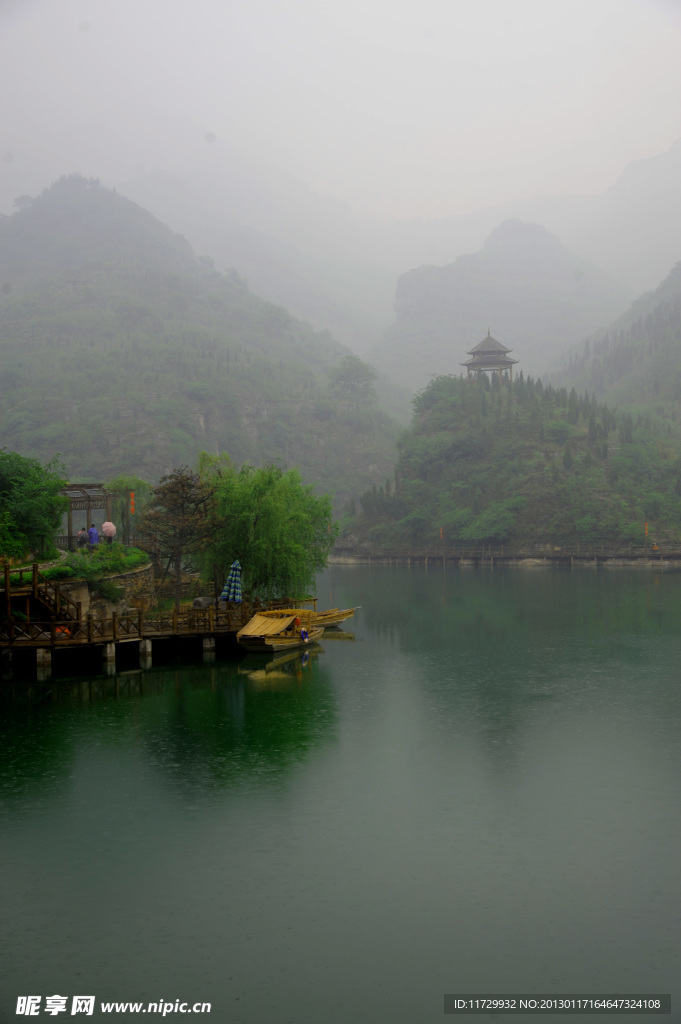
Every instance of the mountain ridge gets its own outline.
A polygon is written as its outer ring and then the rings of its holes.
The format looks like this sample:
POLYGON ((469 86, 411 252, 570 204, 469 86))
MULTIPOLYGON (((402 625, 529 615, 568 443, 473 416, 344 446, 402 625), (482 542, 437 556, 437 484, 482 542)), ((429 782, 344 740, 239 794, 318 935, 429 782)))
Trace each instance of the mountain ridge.
POLYGON ((391 470, 398 426, 379 408, 374 389, 355 396, 350 381, 344 391, 342 367, 351 357, 350 349, 252 293, 237 273, 219 274, 207 261, 195 258, 189 243, 137 205, 93 180, 69 175, 0 224, 0 350, 4 370, 0 380, 0 445, 45 460, 60 451, 69 474, 99 479, 127 472, 153 480, 182 464, 192 464, 201 450, 227 452, 235 462, 281 462, 298 465, 306 482, 334 491, 344 501, 355 488, 391 470))
POLYGON ((491 328, 502 343, 514 350, 526 372, 536 373, 550 363, 552 346, 555 351, 573 344, 620 313, 631 299, 631 294, 599 269, 574 254, 542 226, 509 219, 493 231, 479 252, 463 255, 445 266, 423 266, 399 277, 395 303, 396 320, 372 352, 372 361, 385 371, 390 366, 394 380, 422 387, 432 375, 457 372, 466 352, 491 328))

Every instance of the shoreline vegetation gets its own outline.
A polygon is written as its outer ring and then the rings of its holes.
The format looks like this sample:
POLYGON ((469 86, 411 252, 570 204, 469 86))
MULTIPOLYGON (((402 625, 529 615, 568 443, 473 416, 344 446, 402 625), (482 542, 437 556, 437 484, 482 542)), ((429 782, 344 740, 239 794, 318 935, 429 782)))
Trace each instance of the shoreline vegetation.
MULTIPOLYGON (((239 469, 225 457, 202 455, 198 472, 185 466, 162 478, 136 512, 136 535, 142 548, 101 543, 93 550, 70 552, 53 562, 53 549, 60 523, 67 511, 66 482, 34 460, 0 450, 0 494, 10 511, 0 517, 0 557, 6 573, 16 572, 20 561, 45 562, 40 556, 48 548, 50 561, 43 574, 45 581, 85 580, 89 590, 115 603, 120 595, 110 577, 155 560, 160 576, 159 591, 167 577, 175 581, 175 611, 180 611, 183 573, 188 569, 199 570, 206 586, 222 585, 239 561, 245 598, 280 599, 285 595, 308 593, 316 572, 324 568, 337 533, 330 497, 316 495, 311 487, 304 484, 298 472, 271 465, 257 468, 245 463, 239 469), (25 524, 35 503, 41 511, 30 534, 20 531, 18 524, 25 524), (31 469, 33 487, 27 495, 20 469, 31 469), (1 475, 6 462, 13 471, 1 475)), ((9 602, 0 612, 10 618, 9 602)))
POLYGON ((668 423, 659 423, 651 416, 611 410, 588 395, 544 385, 521 374, 515 382, 440 376, 415 397, 413 422, 398 441, 398 457, 394 477, 347 506, 341 528, 341 544, 347 549, 391 556, 489 554, 531 557, 549 555, 635 557, 681 550, 681 442, 668 423))

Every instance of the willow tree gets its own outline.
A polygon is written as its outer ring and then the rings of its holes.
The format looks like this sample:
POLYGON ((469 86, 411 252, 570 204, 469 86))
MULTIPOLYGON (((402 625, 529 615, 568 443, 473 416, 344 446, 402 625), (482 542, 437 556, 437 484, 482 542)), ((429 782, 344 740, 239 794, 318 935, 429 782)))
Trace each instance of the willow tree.
POLYGON ((167 560, 166 573, 172 563, 175 570, 175 608, 179 610, 181 595, 183 561, 190 556, 199 554, 209 543, 214 530, 215 498, 215 489, 212 483, 187 467, 183 467, 164 477, 154 489, 138 523, 138 530, 148 547, 167 560))
POLYGON ((250 595, 265 598, 300 597, 309 592, 316 572, 324 568, 337 531, 332 521, 332 504, 330 496, 317 496, 311 487, 304 484, 297 470, 285 470, 273 465, 257 468, 247 464, 238 469, 228 459, 203 455, 200 469, 202 478, 215 489, 217 515, 214 534, 206 548, 204 559, 207 574, 216 565, 225 577, 233 561, 238 559, 241 563, 243 586, 250 595))

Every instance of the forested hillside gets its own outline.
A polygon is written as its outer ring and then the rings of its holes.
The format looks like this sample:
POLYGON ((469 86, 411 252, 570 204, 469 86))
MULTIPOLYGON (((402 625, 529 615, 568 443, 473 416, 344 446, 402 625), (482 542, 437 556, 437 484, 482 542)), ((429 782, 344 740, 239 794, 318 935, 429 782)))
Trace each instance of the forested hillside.
POLYGON ((607 330, 588 339, 580 350, 574 351, 561 370, 550 377, 558 384, 588 389, 608 402, 637 412, 647 412, 674 424, 676 430, 681 433, 681 263, 679 263, 657 289, 643 296, 607 330))
POLYGON ((198 254, 209 253, 219 270, 235 266, 254 291, 352 346, 354 350, 365 354, 390 320, 396 270, 391 262, 371 253, 371 230, 356 221, 350 209, 340 202, 321 198, 295 178, 230 151, 212 174, 202 174, 192 181, 152 172, 121 184, 122 193, 189 238, 198 254))
POLYGON ((394 480, 364 493, 359 504, 348 507, 344 533, 346 543, 362 543, 375 552, 406 554, 410 551, 451 549, 459 545, 504 544, 527 551, 566 546, 584 551, 644 549, 643 523, 649 521, 651 542, 676 543, 681 535, 681 447, 669 434, 654 429, 649 418, 615 412, 591 398, 521 377, 512 384, 447 377, 436 378, 414 401, 414 421, 398 442, 399 457, 394 480))
POLYGON ((560 351, 577 343, 598 328, 607 325, 626 308, 632 297, 628 289, 565 247, 542 226, 509 220, 493 231, 480 252, 459 257, 455 262, 441 267, 427 266, 413 270, 399 278, 395 305, 396 321, 377 345, 372 357, 377 366, 390 371, 395 380, 413 387, 424 386, 434 374, 458 372, 467 351, 484 337, 488 329, 519 358, 526 374, 545 370, 560 351))
POLYGON ((69 476, 98 480, 129 472, 153 480, 183 463, 194 463, 200 451, 226 453, 237 463, 278 461, 299 467, 305 480, 346 499, 392 469, 398 426, 378 408, 372 371, 327 334, 317 333, 284 310, 253 295, 238 275, 215 272, 209 260, 197 260, 187 242, 139 207, 90 180, 71 175, 33 199, 24 198, 16 215, 0 221, 0 445, 44 461, 60 452, 69 476))

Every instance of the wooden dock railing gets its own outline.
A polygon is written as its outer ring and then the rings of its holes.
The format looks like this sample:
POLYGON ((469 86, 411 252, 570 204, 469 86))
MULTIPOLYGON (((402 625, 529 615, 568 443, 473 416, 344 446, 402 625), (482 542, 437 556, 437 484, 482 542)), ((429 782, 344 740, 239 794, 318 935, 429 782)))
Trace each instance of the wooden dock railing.
POLYGON ((91 614, 79 621, 54 617, 47 621, 24 621, 12 616, 0 623, 0 645, 43 646, 49 645, 63 647, 145 639, 158 639, 175 636, 203 636, 219 634, 234 634, 253 616, 251 605, 244 605, 236 609, 218 610, 211 606, 207 609, 195 609, 182 613, 172 612, 159 614, 144 618, 141 612, 132 615, 112 613, 110 618, 95 619, 91 614))
POLYGON ((234 634, 251 619, 256 611, 290 602, 275 602, 245 601, 238 605, 217 608, 212 605, 207 608, 180 607, 180 611, 158 612, 144 617, 141 611, 134 614, 112 612, 110 617, 102 619, 81 615, 81 602, 76 602, 62 590, 60 582, 46 579, 38 570, 38 565, 15 569, 5 563, 0 578, 4 617, 0 622, 0 648, 11 645, 67 647, 71 645, 94 644, 178 636, 234 634), (14 612, 11 601, 16 598, 33 598, 41 602, 49 617, 31 620, 14 612))

